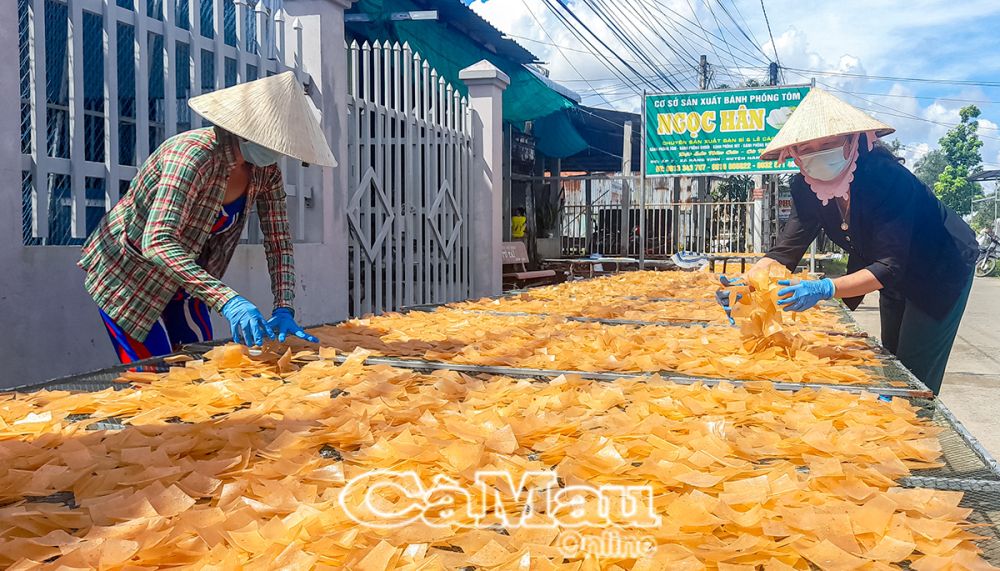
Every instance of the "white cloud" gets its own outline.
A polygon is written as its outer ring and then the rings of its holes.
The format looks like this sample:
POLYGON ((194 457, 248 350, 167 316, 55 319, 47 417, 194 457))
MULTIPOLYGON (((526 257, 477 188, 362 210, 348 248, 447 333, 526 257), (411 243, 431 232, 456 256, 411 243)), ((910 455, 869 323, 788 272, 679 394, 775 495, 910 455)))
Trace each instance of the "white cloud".
MULTIPOLYGON (((995 23, 1000 17, 1000 3, 995 0, 964 0, 960 2, 913 0, 907 3, 842 0, 835 2, 802 2, 798 0, 766 0, 774 38, 772 48, 757 0, 734 0, 733 5, 746 20, 748 33, 760 40, 762 51, 769 55, 776 48, 784 68, 866 75, 906 77, 941 77, 959 79, 1000 75, 1000 51, 995 49, 995 23), (951 40, 960 35, 964 41, 957 43, 951 40)), ((819 84, 898 129, 894 136, 906 145, 905 156, 909 166, 936 145, 949 127, 959 121, 958 109, 969 103, 953 99, 983 101, 1000 100, 1000 89, 969 86, 880 81, 854 77, 798 73, 785 69, 786 83, 806 83, 814 76, 819 84)), ((473 9, 503 32, 532 39, 513 38, 545 61, 551 76, 583 95, 585 104, 637 112, 640 100, 596 58, 538 0, 491 0, 472 4, 473 9)), ((589 8, 578 0, 567 0, 575 13, 617 53, 634 64, 645 75, 661 71, 674 72, 674 64, 690 71, 693 61, 679 61, 655 34, 675 33, 675 50, 709 54, 710 63, 717 66, 717 82, 737 83, 725 74, 763 77, 765 70, 736 62, 722 46, 717 53, 707 46, 700 29, 684 29, 684 17, 704 22, 710 33, 724 34, 735 43, 732 30, 717 31, 711 14, 698 2, 655 0, 680 14, 669 19, 635 19, 634 27, 670 60, 653 69, 640 63, 589 8)), ((983 102, 980 133, 984 141, 983 156, 988 168, 1000 168, 1000 108, 983 102)), ((654 6, 654 0, 636 0, 633 6, 654 6)), ((763 58, 759 52, 743 43, 749 53, 763 58)), ((736 60, 750 57, 735 51, 736 60)), ((714 14, 731 27, 721 13, 714 14)))

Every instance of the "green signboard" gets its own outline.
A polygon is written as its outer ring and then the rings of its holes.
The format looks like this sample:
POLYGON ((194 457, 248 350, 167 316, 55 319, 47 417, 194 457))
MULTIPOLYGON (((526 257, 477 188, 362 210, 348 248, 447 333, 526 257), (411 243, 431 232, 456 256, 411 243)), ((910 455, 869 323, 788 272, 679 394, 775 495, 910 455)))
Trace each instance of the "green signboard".
POLYGON ((647 95, 644 102, 645 122, 645 171, 647 176, 748 174, 797 172, 797 168, 791 160, 780 163, 760 160, 760 155, 807 93, 809 85, 647 95))

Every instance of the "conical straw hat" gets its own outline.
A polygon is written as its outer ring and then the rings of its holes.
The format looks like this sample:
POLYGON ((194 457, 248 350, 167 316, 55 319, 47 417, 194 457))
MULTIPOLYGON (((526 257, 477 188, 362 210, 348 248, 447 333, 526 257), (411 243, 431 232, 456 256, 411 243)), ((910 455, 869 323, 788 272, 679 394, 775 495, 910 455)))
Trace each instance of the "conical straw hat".
POLYGON ((795 145, 827 137, 874 131, 878 138, 893 133, 895 129, 825 91, 817 88, 812 88, 794 111, 775 137, 767 146, 761 156, 761 160, 774 160, 779 158, 782 150, 795 145))
POLYGON ((277 75, 244 83, 191 98, 189 104, 194 111, 217 126, 237 136, 305 163, 333 167, 337 162, 324 136, 314 111, 293 72, 289 71, 277 75))

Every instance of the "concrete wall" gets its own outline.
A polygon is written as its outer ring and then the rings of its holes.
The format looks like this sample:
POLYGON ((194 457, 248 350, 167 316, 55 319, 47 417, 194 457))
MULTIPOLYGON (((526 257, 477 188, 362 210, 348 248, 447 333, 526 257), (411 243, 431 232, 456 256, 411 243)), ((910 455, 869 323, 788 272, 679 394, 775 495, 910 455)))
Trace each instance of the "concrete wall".
MULTIPOLYGON (((83 273, 75 264, 79 257, 79 247, 22 246, 21 169, 18 58, 0 58, 0 100, 9 103, 0 114, 0 179, 7 183, 0 187, 0 328, 0 388, 19 385, 112 365, 117 362, 95 306, 83 288, 83 273)), ((300 323, 311 324, 343 319, 347 313, 347 235, 344 207, 346 200, 346 173, 342 168, 326 169, 311 182, 315 202, 306 238, 315 242, 296 245, 297 286, 296 309, 300 323)), ((286 0, 285 6, 292 17, 299 16, 305 29, 306 49, 305 67, 315 80, 313 99, 318 103, 327 135, 336 156, 346 168, 346 93, 338 78, 346 77, 347 62, 343 47, 343 12, 350 0, 286 0)), ((240 246, 223 280, 267 312, 271 306, 270 282, 263 250, 261 245, 240 246)), ((17 19, 9 10, 2 10, 0 20, 0 54, 18 54, 17 19)), ((217 337, 228 337, 228 326, 220 316, 213 317, 217 337)))

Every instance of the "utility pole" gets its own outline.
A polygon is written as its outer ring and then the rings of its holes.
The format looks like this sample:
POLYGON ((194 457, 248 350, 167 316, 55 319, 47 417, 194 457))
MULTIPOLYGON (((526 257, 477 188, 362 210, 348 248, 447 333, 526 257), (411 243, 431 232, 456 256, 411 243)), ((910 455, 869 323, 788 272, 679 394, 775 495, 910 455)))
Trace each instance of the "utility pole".
POLYGON ((699 90, 707 90, 709 87, 709 66, 707 60, 707 55, 700 55, 699 68, 699 90))
POLYGON ((647 110, 647 92, 643 89, 640 118, 640 133, 642 133, 642 139, 639 187, 640 191, 639 242, 639 270, 645 270, 645 257, 646 235, 645 221, 646 207, 646 191, 647 146, 646 135, 648 127, 646 118, 647 110))
MULTIPOLYGON (((710 67, 707 60, 707 55, 702 54, 699 60, 699 88, 704 91, 709 89, 710 79, 710 67)), ((700 234, 704 232, 706 225, 705 220, 696 216, 700 212, 703 217, 707 213, 707 209, 692 208, 692 221, 696 223, 697 233, 700 234)), ((698 177, 698 191, 699 195, 697 200, 701 201, 708 197, 709 176, 703 176, 698 177)), ((700 240, 695 236, 695 244, 702 243, 705 241, 700 240)), ((710 245, 705 244, 707 250, 711 250, 710 245)))
MULTIPOLYGON (((765 195, 759 200, 754 200, 754 212, 752 218, 754 222, 754 245, 755 249, 766 250, 768 246, 764 228, 765 220, 764 213, 768 205, 776 202, 777 187, 776 186, 777 176, 764 174, 754 176, 755 188, 761 188, 765 195)), ((771 62, 768 67, 768 85, 773 86, 778 86, 778 66, 777 62, 771 62)), ((768 216, 766 221, 770 224, 772 216, 768 216)), ((767 232, 768 237, 771 232, 767 232)))
POLYGON ((632 147, 631 143, 632 129, 632 121, 626 121, 623 126, 622 172, 621 214, 620 235, 620 240, 621 256, 626 258, 629 254, 629 239, 631 235, 630 206, 630 192, 632 168, 632 147))

